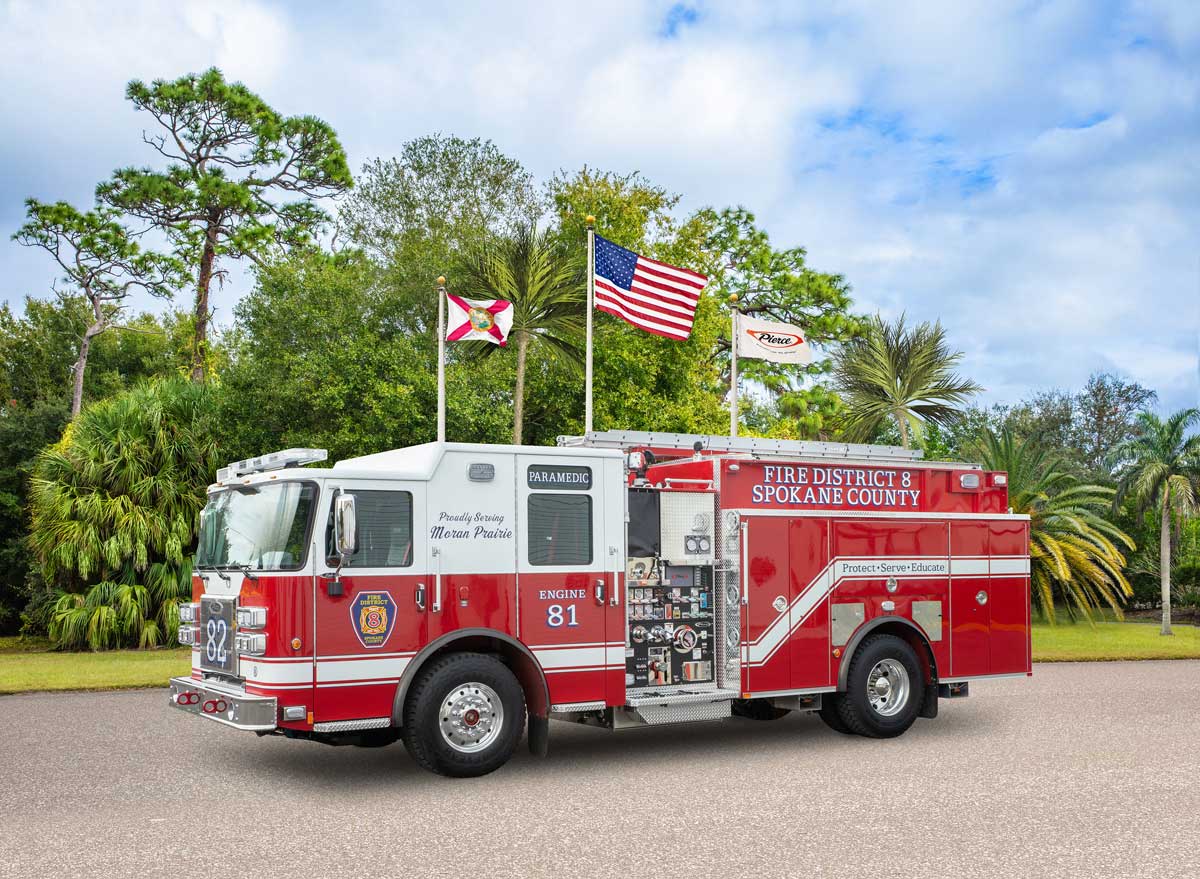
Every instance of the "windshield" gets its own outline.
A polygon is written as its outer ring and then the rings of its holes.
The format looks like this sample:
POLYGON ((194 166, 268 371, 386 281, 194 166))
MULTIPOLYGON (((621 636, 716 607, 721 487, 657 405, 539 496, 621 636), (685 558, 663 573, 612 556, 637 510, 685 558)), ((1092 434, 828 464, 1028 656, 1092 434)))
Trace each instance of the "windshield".
POLYGON ((317 491, 312 483, 283 482, 266 485, 242 487, 221 492, 212 496, 202 512, 196 566, 202 568, 247 566, 256 570, 271 569, 294 570, 302 567, 305 561, 310 524, 317 491))

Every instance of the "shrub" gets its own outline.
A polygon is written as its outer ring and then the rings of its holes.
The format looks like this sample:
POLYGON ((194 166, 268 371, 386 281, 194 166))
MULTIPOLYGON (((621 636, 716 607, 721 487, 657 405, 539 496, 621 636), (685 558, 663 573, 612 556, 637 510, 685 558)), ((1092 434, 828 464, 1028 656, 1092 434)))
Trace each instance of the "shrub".
POLYGON ((177 377, 157 380, 88 407, 67 428, 61 440, 38 455, 31 484, 31 545, 52 598, 48 616, 49 637, 63 647, 102 649, 123 646, 152 647, 168 642, 178 623, 178 600, 190 593, 190 558, 206 487, 217 466, 211 391, 177 377))

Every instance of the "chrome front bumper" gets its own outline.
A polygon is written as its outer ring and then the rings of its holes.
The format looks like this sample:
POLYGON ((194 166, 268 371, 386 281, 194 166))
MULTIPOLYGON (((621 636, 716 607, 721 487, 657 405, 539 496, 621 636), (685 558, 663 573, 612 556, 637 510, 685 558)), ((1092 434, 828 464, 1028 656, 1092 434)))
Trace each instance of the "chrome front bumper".
POLYGON ((271 731, 277 728, 277 700, 273 697, 250 695, 233 685, 207 681, 201 682, 186 676, 170 679, 170 704, 183 711, 210 719, 241 730, 256 731, 271 731))

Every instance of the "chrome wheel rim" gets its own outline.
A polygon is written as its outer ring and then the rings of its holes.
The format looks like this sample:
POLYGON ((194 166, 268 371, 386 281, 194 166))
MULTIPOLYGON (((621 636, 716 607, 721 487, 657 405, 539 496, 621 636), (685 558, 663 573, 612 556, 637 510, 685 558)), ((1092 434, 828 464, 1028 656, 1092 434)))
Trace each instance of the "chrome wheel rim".
POLYGON ((440 701, 439 728, 444 740, 455 750, 464 753, 473 753, 484 749, 494 742, 502 730, 504 717, 503 706, 498 693, 488 685, 477 682, 470 682, 456 686, 440 701))
POLYGON ((895 659, 887 658, 879 661, 872 667, 867 680, 867 693, 869 702, 872 708, 878 715, 886 717, 894 716, 902 710, 908 701, 911 686, 908 672, 902 663, 895 659))

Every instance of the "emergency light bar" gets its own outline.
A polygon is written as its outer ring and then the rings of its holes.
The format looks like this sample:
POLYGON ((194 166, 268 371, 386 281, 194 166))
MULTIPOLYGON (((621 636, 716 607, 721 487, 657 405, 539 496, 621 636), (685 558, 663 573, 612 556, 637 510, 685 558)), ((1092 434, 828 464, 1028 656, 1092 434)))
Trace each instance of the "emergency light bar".
POLYGON ((216 476, 217 482, 223 482, 240 476, 298 466, 326 460, 328 456, 327 450, 321 449, 291 448, 232 463, 218 470, 216 476))

